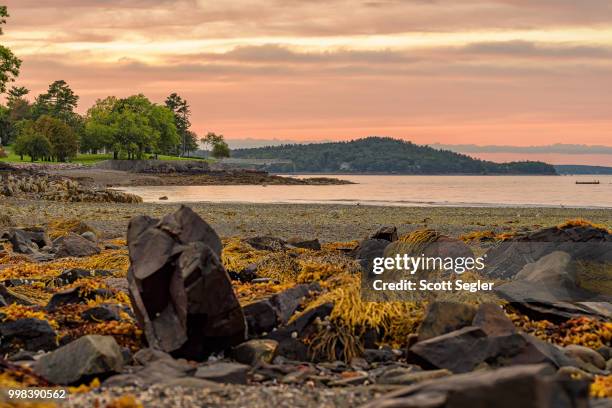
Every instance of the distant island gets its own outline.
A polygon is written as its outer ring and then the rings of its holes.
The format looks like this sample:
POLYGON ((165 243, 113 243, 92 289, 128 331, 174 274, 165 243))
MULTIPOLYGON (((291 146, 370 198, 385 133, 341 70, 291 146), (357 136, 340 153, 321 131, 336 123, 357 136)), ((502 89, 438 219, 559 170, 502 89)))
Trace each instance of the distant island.
POLYGON ((390 174, 477 174, 522 175, 534 174, 541 175, 557 175, 555 167, 544 162, 528 161, 497 163, 476 159, 463 154, 437 149, 387 137, 369 137, 345 142, 339 142, 304 144, 289 144, 285 145, 233 150, 232 156, 236 158, 249 159, 275 159, 289 161, 293 163, 270 163, 266 170, 273 172, 320 173, 367 173, 390 174))
POLYGON ((558 174, 566 175, 582 175, 580 174, 589 175, 612 175, 612 167, 599 166, 583 165, 555 165, 554 167, 558 174))

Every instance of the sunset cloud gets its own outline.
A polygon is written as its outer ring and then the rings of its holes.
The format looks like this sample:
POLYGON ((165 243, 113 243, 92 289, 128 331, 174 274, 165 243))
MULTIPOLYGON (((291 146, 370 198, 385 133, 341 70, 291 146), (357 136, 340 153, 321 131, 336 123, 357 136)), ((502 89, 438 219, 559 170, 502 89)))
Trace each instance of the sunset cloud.
POLYGON ((191 102, 196 132, 218 131, 230 138, 345 139, 375 134, 401 137, 421 143, 531 144, 570 143, 610 144, 612 97, 607 90, 612 82, 612 3, 606 0, 369 0, 360 2, 352 0, 231 0, 221 1, 185 0, 61 0, 50 2, 27 0, 5 0, 11 16, 1 40, 24 60, 20 84, 30 87, 35 95, 55 79, 64 78, 82 96, 79 111, 84 112, 97 98, 112 94, 122 96, 142 92, 158 102, 171 92, 178 92, 191 102))

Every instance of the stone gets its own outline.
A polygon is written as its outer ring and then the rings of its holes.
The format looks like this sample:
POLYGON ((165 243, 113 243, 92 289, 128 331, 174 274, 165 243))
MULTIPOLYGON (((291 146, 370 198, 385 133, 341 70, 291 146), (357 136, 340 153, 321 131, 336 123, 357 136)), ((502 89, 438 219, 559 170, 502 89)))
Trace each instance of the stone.
POLYGON ((94 377, 101 377, 120 372, 123 368, 123 356, 120 347, 112 336, 86 335, 39 358, 34 367, 34 371, 49 381, 58 384, 66 385, 88 380, 94 377))
POLYGON ((258 236, 256 237, 251 237, 246 239, 245 242, 255 249, 260 250, 273 251, 277 251, 284 250, 286 246, 286 241, 279 238, 267 236, 258 236))
POLYGON ((81 316, 83 319, 94 322, 121 321, 120 312, 121 309, 116 305, 112 304, 103 304, 105 305, 95 306, 84 311, 81 316))
POLYGON ((172 359, 171 355, 160 350, 149 348, 144 348, 139 350, 135 353, 133 357, 134 361, 141 365, 145 365, 154 361, 165 359, 172 359))
POLYGON ((98 240, 96 235, 94 232, 90 231, 86 231, 79 235, 82 237, 94 243, 97 243, 98 240))
POLYGON ((298 238, 289 238, 291 239, 287 240, 287 244, 292 246, 294 247, 308 249, 313 250, 317 250, 315 251, 321 250, 321 245, 318 239, 317 238, 309 240, 305 240, 298 238))
POLYGON ((13 291, 5 286, 0 284, 0 295, 7 305, 12 304, 17 304, 27 306, 31 306, 37 304, 33 300, 23 295, 13 291))
POLYGON ((250 340, 239 345, 233 349, 232 354, 236 361, 244 364, 255 365, 263 362, 266 363, 271 363, 276 355, 278 346, 279 345, 277 341, 269 339, 256 339, 254 340, 250 340))
POLYGON ((385 248, 389 245, 389 241, 382 239, 367 239, 361 241, 357 247, 348 254, 356 259, 360 264, 364 271, 371 272, 373 262, 374 258, 382 257, 385 251, 385 248))
POLYGON ((399 389, 372 401, 361 408, 397 407, 410 408, 464 408, 468 407, 479 408, 491 407, 502 408, 572 408, 588 406, 588 383, 579 381, 569 382, 558 379, 554 376, 554 371, 548 365, 538 364, 536 365, 524 365, 456 375, 425 381, 399 389))
POLYGON ((388 226, 383 226, 369 236, 369 239, 376 239, 385 240, 391 242, 398 241, 398 235, 397 228, 392 225, 386 225, 388 226))
POLYGON ((195 377, 214 382, 233 384, 247 384, 247 375, 251 368, 249 365, 227 362, 216 362, 198 367, 195 373, 195 377))
POLYGON ((161 358, 150 362, 142 366, 136 367, 131 373, 125 374, 121 374, 113 376, 104 381, 104 386, 134 386, 145 387, 168 382, 179 378, 183 378, 191 375, 195 372, 196 367, 188 362, 175 359, 171 358, 161 358))
POLYGON ((563 352, 568 356, 575 359, 587 364, 590 364, 602 370, 606 370, 606 361, 603 356, 596 351, 584 346, 576 345, 571 345, 564 347, 563 352))
POLYGON ((202 361, 212 353, 225 350, 246 340, 246 325, 244 316, 233 289, 230 279, 221 262, 221 240, 210 226, 188 207, 182 206, 175 213, 167 215, 160 221, 144 216, 136 217, 131 220, 128 229, 128 245, 131 264, 128 273, 128 285, 133 308, 138 322, 143 329, 149 346, 170 353, 174 356, 202 361))
POLYGON ((449 376, 453 374, 452 372, 446 369, 432 370, 418 370, 408 367, 398 367, 385 371, 382 375, 378 377, 376 382, 379 384, 394 385, 409 385, 423 381, 435 379, 449 376))
POLYGON ((467 326, 471 325, 477 311, 477 307, 469 304, 456 302, 445 302, 435 301, 429 305, 426 315, 418 330, 418 341, 422 341, 448 333, 467 326))
POLYGON ((247 331, 249 335, 257 335, 272 331, 272 329, 276 327, 278 322, 276 310, 267 299, 265 299, 245 305, 243 309, 247 325, 247 331))
POLYGON ((58 238, 52 243, 55 250, 55 258, 74 257, 85 257, 95 255, 100 253, 100 249, 96 244, 81 236, 73 233, 68 234, 58 238))
POLYGON ((285 290, 270 297, 270 302, 276 311, 278 320, 282 324, 287 323, 295 311, 301 303, 304 297, 311 292, 319 292, 321 289, 319 283, 312 283, 310 284, 299 284, 291 288, 285 290))
POLYGON ((393 350, 389 348, 383 348, 379 349, 364 349, 363 356, 369 364, 376 363, 382 363, 396 361, 399 357, 399 355, 393 352, 393 350))
POLYGON ((283 326, 270 333, 267 337, 278 341, 293 337, 296 332, 298 338, 306 337, 311 331, 310 329, 316 330, 318 328, 312 328, 312 324, 317 320, 322 321, 331 314, 334 305, 330 301, 312 308, 300 314, 290 323, 285 326, 283 326))
POLYGON ((27 254, 30 255, 37 254, 40 248, 50 244, 49 236, 42 230, 36 229, 30 230, 14 228, 11 228, 2 235, 2 239, 6 240, 12 244, 13 251, 17 253, 27 254))
POLYGON ((80 279, 98 277, 112 276, 112 272, 104 270, 90 270, 79 268, 72 268, 64 271, 59 275, 56 278, 60 284, 71 284, 75 282, 80 279))
POLYGON ((0 349, 6 349, 11 347, 11 343, 16 340, 20 343, 25 350, 32 351, 36 351, 43 350, 47 351, 55 349, 58 345, 57 340, 57 333, 51 326, 48 321, 34 318, 22 318, 14 321, 7 321, 0 323, 0 329, 1 345, 0 349))
POLYGON ((542 257, 535 262, 526 264, 514 277, 514 279, 530 282, 546 283, 546 282, 558 284, 560 280, 570 283, 575 283, 576 277, 576 271, 572 263, 572 256, 566 252, 560 251, 555 251, 542 257))
POLYGON ((89 300, 94 300, 97 298, 110 298, 113 294, 110 290, 101 288, 90 291, 84 291, 78 286, 54 293, 45 307, 45 309, 52 312, 63 305, 85 303, 89 300))
POLYGON ((503 310, 499 305, 492 303, 484 303, 479 305, 471 325, 481 328, 488 336, 500 336, 516 333, 516 328, 511 320, 506 315, 503 310))

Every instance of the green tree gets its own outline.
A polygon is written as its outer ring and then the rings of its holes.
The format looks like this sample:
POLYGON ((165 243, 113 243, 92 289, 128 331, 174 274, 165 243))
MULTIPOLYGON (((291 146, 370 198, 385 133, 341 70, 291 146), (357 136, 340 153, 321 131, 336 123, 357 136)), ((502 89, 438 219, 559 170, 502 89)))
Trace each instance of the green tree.
MULTIPOLYGON (((19 74, 21 64, 21 60, 16 57, 8 47, 0 45, 0 94, 5 93, 8 82, 13 82, 19 74)), ((6 23, 6 19, 9 15, 6 6, 0 6, 0 36, 3 32, 1 26, 6 23)))
POLYGON ((153 104, 150 109, 149 114, 149 120, 150 124, 157 132, 152 148, 154 153, 173 154, 176 152, 176 147, 180 142, 180 137, 175 124, 173 112, 165 106, 153 104))
POLYGON ((190 146, 192 147, 193 143, 190 145, 190 140, 189 129, 191 125, 189 118, 191 114, 189 105, 186 100, 181 97, 176 93, 173 93, 167 97, 165 103, 166 107, 172 111, 174 115, 174 122, 180 138, 180 151, 183 156, 187 153, 190 146))
POLYGON ((118 131, 114 109, 118 99, 112 95, 104 99, 98 99, 94 105, 88 110, 85 119, 84 132, 81 139, 81 151, 88 152, 96 153, 102 149, 112 150, 113 145, 117 136, 118 131))
POLYGON ((34 131, 38 134, 43 136, 50 142, 51 148, 51 156, 58 161, 63 162, 76 157, 79 146, 79 142, 78 137, 71 127, 59 119, 47 115, 43 115, 34 123, 34 131))
POLYGON ((74 120, 74 109, 77 107, 79 98, 64 80, 58 80, 49 85, 47 92, 39 95, 36 99, 33 107, 34 117, 37 118, 43 115, 49 115, 63 120, 68 123, 74 120))
POLYGON ((211 155, 216 158, 230 157, 230 152, 229 145, 224 141, 224 136, 220 134, 218 135, 210 131, 201 141, 205 145, 209 145, 211 148, 211 155))
POLYGON ((16 154, 20 155, 22 161, 25 155, 29 155, 32 162, 33 162, 43 158, 47 158, 51 156, 52 152, 52 147, 48 138, 36 129, 36 123, 29 121, 23 121, 20 127, 19 134, 14 145, 14 150, 16 154))

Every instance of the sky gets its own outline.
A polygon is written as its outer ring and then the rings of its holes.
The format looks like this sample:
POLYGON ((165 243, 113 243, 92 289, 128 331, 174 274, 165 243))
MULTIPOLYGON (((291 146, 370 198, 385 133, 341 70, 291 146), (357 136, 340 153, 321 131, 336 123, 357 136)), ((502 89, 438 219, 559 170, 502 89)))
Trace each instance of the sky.
MULTIPOLYGON (((97 98, 143 93, 159 103, 170 93, 177 92, 191 103, 193 129, 200 134, 212 131, 223 134, 229 139, 276 139, 302 141, 344 140, 373 135, 398 137, 421 144, 465 144, 519 146, 561 144, 612 145, 612 2, 606 0, 169 0, 0 0, 9 7, 10 17, 0 40, 24 60, 18 84, 29 87, 35 96, 55 80, 64 78, 81 97, 78 110, 83 113, 97 98)), ((612 155, 580 155, 580 160, 597 164, 612 165, 612 155)), ((514 154, 475 152, 502 160, 514 154)))

